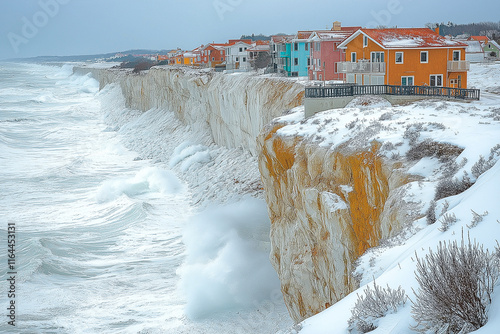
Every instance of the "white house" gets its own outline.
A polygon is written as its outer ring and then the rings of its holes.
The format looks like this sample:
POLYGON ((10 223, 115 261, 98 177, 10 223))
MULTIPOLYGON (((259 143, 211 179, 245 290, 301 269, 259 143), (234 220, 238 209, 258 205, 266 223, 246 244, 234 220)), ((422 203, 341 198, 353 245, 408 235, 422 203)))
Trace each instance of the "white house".
POLYGON ((251 67, 249 60, 248 50, 252 45, 251 40, 229 40, 229 45, 225 47, 226 59, 226 70, 231 70, 250 71, 251 67))

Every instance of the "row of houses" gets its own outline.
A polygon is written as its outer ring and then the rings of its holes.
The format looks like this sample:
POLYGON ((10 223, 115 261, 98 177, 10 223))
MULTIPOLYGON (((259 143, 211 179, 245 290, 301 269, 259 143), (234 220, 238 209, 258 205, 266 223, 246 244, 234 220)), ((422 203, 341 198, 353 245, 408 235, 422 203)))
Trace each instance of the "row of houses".
POLYGON ((253 41, 249 39, 232 39, 225 43, 209 43, 196 48, 190 51, 184 51, 180 49, 172 50, 167 55, 158 55, 158 61, 162 61, 170 65, 182 65, 198 67, 218 68, 228 70, 249 71, 255 67, 255 63, 261 54, 269 55, 269 41, 253 41))
MULTIPOLYGON (((173 50, 158 60, 165 60, 168 64, 218 68, 230 71, 247 71, 257 68, 267 67, 268 71, 292 77, 307 77, 311 80, 332 81, 365 85, 383 84, 388 85, 426 86, 467 88, 467 73, 470 67, 470 57, 471 41, 457 40, 440 36, 438 31, 427 28, 407 28, 367 29, 360 27, 343 27, 340 22, 335 22, 330 30, 299 31, 294 35, 280 35, 272 36, 270 41, 254 41, 247 39, 238 39, 230 40, 226 43, 210 43, 199 47, 191 51, 173 50)), ((496 48, 496 57, 500 51, 495 41, 483 40, 479 42, 482 50, 488 50, 492 56, 496 48)))

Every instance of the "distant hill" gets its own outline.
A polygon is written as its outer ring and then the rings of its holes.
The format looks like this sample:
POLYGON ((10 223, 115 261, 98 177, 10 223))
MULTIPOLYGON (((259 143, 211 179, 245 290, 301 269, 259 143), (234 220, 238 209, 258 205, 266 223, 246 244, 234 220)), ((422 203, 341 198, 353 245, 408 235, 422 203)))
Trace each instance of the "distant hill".
POLYGON ((271 38, 271 37, 266 35, 260 34, 258 35, 252 34, 250 35, 243 35, 239 38, 242 39, 249 39, 253 41, 262 40, 270 40, 271 38))
POLYGON ((109 53, 89 55, 58 56, 42 56, 26 58, 20 58, 8 59, 5 61, 30 62, 91 62, 104 59, 110 61, 116 61, 118 62, 126 60, 130 60, 131 55, 146 54, 166 54, 171 50, 157 50, 139 49, 135 49, 131 50, 109 53), (116 54, 122 54, 125 56, 118 58, 114 58, 116 54))

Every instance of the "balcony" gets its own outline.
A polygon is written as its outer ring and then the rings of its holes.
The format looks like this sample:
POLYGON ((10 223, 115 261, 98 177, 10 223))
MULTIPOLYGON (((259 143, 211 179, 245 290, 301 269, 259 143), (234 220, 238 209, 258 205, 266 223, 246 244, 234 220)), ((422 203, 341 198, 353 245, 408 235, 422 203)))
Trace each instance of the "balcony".
POLYGON ((385 62, 372 62, 368 60, 361 60, 355 63, 353 62, 337 62, 337 72, 344 73, 362 73, 366 74, 373 73, 385 73, 386 69, 386 65, 385 62))
POLYGON ((468 61, 448 61, 448 66, 447 64, 448 72, 462 72, 469 71, 470 67, 470 62, 468 61))

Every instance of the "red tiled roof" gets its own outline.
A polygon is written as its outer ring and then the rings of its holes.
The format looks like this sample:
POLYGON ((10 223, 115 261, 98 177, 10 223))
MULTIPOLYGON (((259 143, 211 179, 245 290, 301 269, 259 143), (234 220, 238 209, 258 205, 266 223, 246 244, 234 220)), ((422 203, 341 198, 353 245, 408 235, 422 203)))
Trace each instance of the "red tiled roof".
POLYGON ((446 39, 430 29, 426 28, 394 28, 390 29, 361 29, 365 34, 385 48, 414 48, 437 47, 465 47, 466 45, 460 42, 446 39))
POLYGON ((297 39, 308 39, 310 37, 313 32, 314 31, 298 31, 298 32, 296 36, 297 39))
POLYGON ((472 36, 471 35, 470 40, 482 41, 486 42, 489 41, 488 37, 486 36, 472 36))
POLYGON ((233 39, 229 40, 227 44, 229 45, 227 46, 233 45, 239 42, 241 42, 247 44, 252 44, 252 40, 250 39, 233 39))

